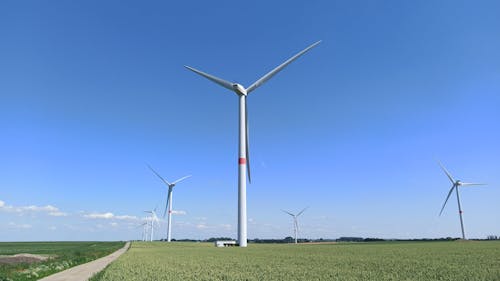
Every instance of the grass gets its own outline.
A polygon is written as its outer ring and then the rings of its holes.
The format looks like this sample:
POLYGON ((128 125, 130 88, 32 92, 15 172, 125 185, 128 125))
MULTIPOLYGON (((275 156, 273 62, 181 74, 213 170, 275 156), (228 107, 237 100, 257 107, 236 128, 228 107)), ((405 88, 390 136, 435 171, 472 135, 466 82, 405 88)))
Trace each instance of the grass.
POLYGON ((22 253, 27 253, 41 255, 50 257, 50 259, 40 262, 34 263, 0 264, 0 281, 19 281, 36 280, 54 273, 107 255, 115 251, 124 246, 124 242, 0 242, 0 255, 12 255, 22 253))
POLYGON ((317 244, 313 245, 299 244, 250 244, 248 248, 216 248, 210 243, 169 243, 155 242, 151 243, 137 242, 133 243, 129 251, 91 280, 95 281, 134 280, 399 280, 500 280, 500 242, 458 242, 414 242, 317 244))

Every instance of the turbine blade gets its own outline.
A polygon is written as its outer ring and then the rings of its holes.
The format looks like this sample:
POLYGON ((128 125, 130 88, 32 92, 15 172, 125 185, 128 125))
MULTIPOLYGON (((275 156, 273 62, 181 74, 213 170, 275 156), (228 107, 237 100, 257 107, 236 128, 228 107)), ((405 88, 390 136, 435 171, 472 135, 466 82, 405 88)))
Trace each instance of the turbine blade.
POLYGON ((296 215, 297 217, 301 215, 305 210, 309 208, 310 207, 307 207, 305 208, 296 215))
POLYGON ((289 64, 317 45, 322 41, 319 41, 315 43, 306 48, 289 59, 263 76, 246 89, 247 93, 247 94, 251 92, 263 84, 284 68, 289 64))
POLYGON ((442 169, 448 177, 453 184, 455 184, 455 181, 451 175, 442 164, 438 161, 438 163, 441 167, 442 169))
POLYGON ((295 215, 287 211, 283 210, 282 211, 292 216, 293 217, 295 217, 295 215))
POLYGON ((456 188, 456 185, 453 185, 448 194, 445 201, 439 214, 439 216, 441 215, 448 200, 452 193, 454 188, 456 188))
POLYGON ((233 83, 227 81, 212 75, 206 73, 191 67, 185 65, 186 68, 218 84, 234 92, 233 83))
POLYGON ((190 175, 186 175, 188 176, 185 176, 173 182, 172 183, 172 184, 176 184, 192 176, 190 175))
POLYGON ((463 186, 473 186, 484 185, 488 185, 484 183, 465 183, 461 182, 460 185, 463 186))
POLYGON ((170 186, 170 183, 160 175, 148 164, 149 169, 158 177, 167 185, 170 186))
POLYGON ((155 223, 156 223, 157 227, 159 227, 159 220, 155 212, 153 212, 152 220, 152 224, 155 223))
POLYGON ((248 115, 247 106, 246 95, 245 98, 245 123, 246 135, 245 133, 246 139, 245 138, 246 146, 246 160, 247 174, 249 182, 250 184, 251 182, 250 164, 249 142, 249 138, 248 119, 248 115))

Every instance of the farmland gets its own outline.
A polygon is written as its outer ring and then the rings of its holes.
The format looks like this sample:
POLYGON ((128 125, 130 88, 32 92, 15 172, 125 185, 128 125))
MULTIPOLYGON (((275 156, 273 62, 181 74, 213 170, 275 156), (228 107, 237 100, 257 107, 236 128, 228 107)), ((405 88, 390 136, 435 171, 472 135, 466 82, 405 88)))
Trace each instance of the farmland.
POLYGON ((106 280, 112 281, 117 280, 454 280, 500 280, 500 242, 453 241, 451 242, 398 242, 319 244, 250 244, 248 248, 216 248, 210 243, 168 243, 155 242, 151 243, 137 242, 133 243, 129 251, 91 280, 106 280))
POLYGON ((32 280, 37 280, 42 277, 47 276, 56 272, 93 260, 111 253, 124 246, 124 242, 2 242, 0 245, 0 271, 0 281, 13 280, 17 281, 32 280), (28 253, 32 255, 24 255, 20 257, 11 257, 12 255, 28 253), (41 260, 38 261, 31 256, 35 255, 41 260))

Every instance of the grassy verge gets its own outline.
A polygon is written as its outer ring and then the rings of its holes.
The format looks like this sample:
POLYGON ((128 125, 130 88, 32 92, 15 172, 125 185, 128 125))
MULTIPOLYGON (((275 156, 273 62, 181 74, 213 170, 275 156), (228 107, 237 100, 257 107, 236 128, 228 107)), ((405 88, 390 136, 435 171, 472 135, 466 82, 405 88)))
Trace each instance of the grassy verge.
POLYGON ((5 264, 0 262, 0 281, 20 281, 37 280, 41 278, 77 265, 85 263, 107 255, 119 249, 124 246, 124 242, 0 242, 0 255, 11 255, 23 253, 35 254, 49 257, 49 260, 32 263, 25 262, 12 264, 5 264))

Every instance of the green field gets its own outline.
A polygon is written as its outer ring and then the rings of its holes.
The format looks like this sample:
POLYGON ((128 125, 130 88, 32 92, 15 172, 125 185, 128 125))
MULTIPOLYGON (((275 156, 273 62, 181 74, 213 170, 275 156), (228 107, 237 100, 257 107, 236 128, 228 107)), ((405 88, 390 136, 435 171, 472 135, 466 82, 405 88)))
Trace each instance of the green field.
POLYGON ((109 254, 124 246, 124 242, 0 242, 0 256, 11 255, 25 253, 51 257, 48 260, 34 263, 3 263, 0 257, 0 281, 13 280, 17 281, 32 280, 36 280, 40 278, 76 265, 84 263, 109 254))
POLYGON ((450 242, 398 242, 364 243, 314 244, 249 244, 249 248, 216 248, 210 243, 168 243, 156 242, 150 243, 134 242, 129 251, 91 280, 258 280, 438 280, 500 280, 500 242, 452 241, 450 242))

